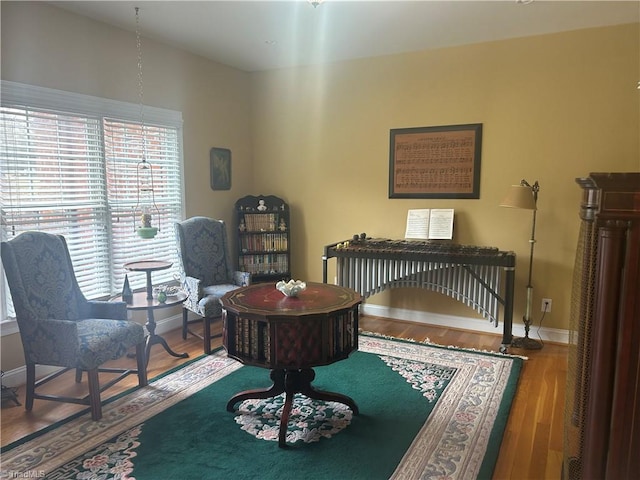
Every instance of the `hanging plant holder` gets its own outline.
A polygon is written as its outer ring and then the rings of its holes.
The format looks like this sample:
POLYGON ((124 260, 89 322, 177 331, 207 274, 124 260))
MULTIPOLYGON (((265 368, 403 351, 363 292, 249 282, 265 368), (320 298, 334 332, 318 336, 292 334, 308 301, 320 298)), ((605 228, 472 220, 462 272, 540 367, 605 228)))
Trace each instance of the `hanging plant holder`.
POLYGON ((137 180, 137 203, 134 209, 134 230, 140 237, 145 239, 154 238, 160 229, 160 212, 155 202, 153 178, 153 169, 150 163, 144 159, 137 164, 136 172, 137 180), (154 216, 158 226, 153 226, 154 220, 154 216))
POLYGON ((160 212, 155 202, 154 189, 153 170, 152 165, 146 160, 146 132, 144 116, 143 98, 144 94, 143 85, 143 76, 142 53, 141 41, 139 23, 139 7, 135 7, 136 23, 136 42, 138 57, 138 79, 141 126, 142 159, 137 165, 136 169, 137 191, 137 203, 134 209, 134 231, 142 238, 147 239, 154 238, 160 230, 160 212), (153 226, 153 221, 157 222, 157 226, 153 226))

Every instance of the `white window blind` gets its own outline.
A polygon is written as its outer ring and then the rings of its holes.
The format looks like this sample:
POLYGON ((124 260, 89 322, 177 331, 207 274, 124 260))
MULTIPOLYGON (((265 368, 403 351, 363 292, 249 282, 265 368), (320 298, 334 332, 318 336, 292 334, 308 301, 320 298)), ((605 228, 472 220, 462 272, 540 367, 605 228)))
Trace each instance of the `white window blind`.
MULTIPOLYGON (((173 223, 182 219, 183 206, 181 165, 182 121, 179 112, 145 108, 145 127, 135 118, 140 116, 140 106, 3 81, 0 112, 0 196, 2 239, 9 239, 23 231, 36 230, 65 235, 79 283, 87 298, 99 298, 120 292, 126 271, 123 266, 127 262, 144 259, 159 259, 173 262, 173 269, 153 272, 154 284, 172 281, 177 270, 178 262, 173 223), (144 156, 153 169, 155 212, 154 223, 160 230, 154 239, 142 239, 134 232, 140 221, 136 216, 138 203, 137 164, 144 156)), ((145 273, 132 273, 128 276, 133 288, 144 287, 146 279, 145 273)))
MULTIPOLYGON (((133 260, 149 258, 171 261, 177 267, 178 263, 176 242, 174 231, 174 223, 179 221, 182 213, 181 172, 179 158, 179 144, 176 130, 164 127, 134 124, 113 119, 104 119, 104 141, 113 244, 112 249, 114 265, 121 265, 133 260), (141 204, 150 201, 148 197, 142 197, 139 204, 137 173, 137 167, 144 157, 150 165, 153 172, 153 195, 157 211, 152 211, 154 226, 159 227, 159 234, 149 242, 141 239, 133 232, 140 222, 138 216, 141 204)), ((153 277, 154 283, 171 281, 178 270, 171 270, 154 272, 153 277)), ((117 285, 122 285, 126 271, 115 268, 113 282, 117 285)), ((134 287, 141 285, 140 280, 146 279, 144 274, 129 274, 129 279, 134 287)))

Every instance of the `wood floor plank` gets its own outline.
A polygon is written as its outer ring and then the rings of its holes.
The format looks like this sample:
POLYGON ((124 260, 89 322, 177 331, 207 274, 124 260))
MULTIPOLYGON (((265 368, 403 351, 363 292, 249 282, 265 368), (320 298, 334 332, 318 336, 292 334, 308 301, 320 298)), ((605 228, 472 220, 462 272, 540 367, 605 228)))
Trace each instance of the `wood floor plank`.
MULTIPOLYGON (((561 478, 565 386, 567 365, 567 346, 546 342, 542 350, 532 351, 512 349, 511 353, 529 357, 524 364, 494 473, 493 480, 556 480, 561 478)), ((434 343, 482 350, 499 351, 502 335, 472 332, 378 317, 362 316, 360 322, 361 330, 401 338, 409 338, 419 341, 429 340, 434 343)), ((0 440, 3 446, 46 427, 83 409, 81 406, 36 400, 32 412, 26 412, 23 406, 4 405, 1 411, 0 440)), ((149 362, 148 377, 152 378, 189 360, 176 358, 169 355, 158 345, 154 345, 149 362)), ((174 330, 164 335, 172 349, 178 352, 187 352, 193 358, 202 354, 202 340, 192 336, 182 340, 180 330, 174 330)), ((50 388, 59 392, 85 392, 86 382, 79 386, 74 383, 73 374, 50 388)), ((102 398, 107 398, 136 385, 137 377, 132 375, 105 392, 102 398)), ((134 364, 133 359, 121 359, 113 365, 134 364)), ((19 401, 24 402, 24 388, 18 388, 19 401)), ((214 348, 221 346, 221 338, 216 338, 213 343, 214 348)), ((220 332, 220 325, 217 321, 213 326, 213 332, 220 332)))

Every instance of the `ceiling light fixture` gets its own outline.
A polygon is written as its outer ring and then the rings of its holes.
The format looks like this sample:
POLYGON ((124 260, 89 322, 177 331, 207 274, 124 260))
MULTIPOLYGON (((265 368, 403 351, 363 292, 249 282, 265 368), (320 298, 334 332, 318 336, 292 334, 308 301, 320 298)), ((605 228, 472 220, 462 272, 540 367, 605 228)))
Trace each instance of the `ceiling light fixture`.
POLYGON ((316 8, 325 0, 308 0, 309 3, 315 8, 316 8))

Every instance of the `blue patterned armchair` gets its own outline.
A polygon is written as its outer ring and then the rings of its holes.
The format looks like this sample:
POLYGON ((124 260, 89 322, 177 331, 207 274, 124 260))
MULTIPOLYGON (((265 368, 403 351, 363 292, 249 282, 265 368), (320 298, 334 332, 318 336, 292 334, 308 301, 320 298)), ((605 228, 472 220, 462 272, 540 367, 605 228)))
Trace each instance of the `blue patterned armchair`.
POLYGON ((182 335, 185 340, 188 333, 204 340, 204 353, 211 354, 211 321, 222 316, 220 300, 225 293, 250 283, 250 273, 233 271, 227 243, 226 227, 223 221, 199 216, 175 224, 176 235, 181 263, 181 283, 188 297, 183 305, 183 322, 182 335), (188 324, 194 322, 188 320, 189 310, 203 318, 203 336, 188 329, 188 324))
POLYGON ((1 255, 15 310, 26 363, 26 411, 32 410, 34 399, 43 399, 89 405, 93 421, 102 418, 101 392, 129 374, 137 373, 139 386, 147 385, 145 354, 145 334, 142 325, 128 320, 126 306, 123 302, 91 301, 86 299, 78 285, 65 239, 61 236, 40 232, 26 232, 1 245, 1 255), (89 394, 83 398, 66 397, 38 393, 35 389, 71 369, 75 369, 77 382, 81 382, 83 370, 87 372, 89 394), (101 368, 102 363, 124 356, 130 347, 136 347, 137 369, 101 368), (36 381, 36 365, 64 367, 54 373, 36 381), (99 381, 99 371, 120 374, 101 388, 99 381))

